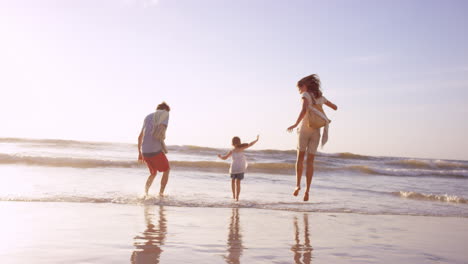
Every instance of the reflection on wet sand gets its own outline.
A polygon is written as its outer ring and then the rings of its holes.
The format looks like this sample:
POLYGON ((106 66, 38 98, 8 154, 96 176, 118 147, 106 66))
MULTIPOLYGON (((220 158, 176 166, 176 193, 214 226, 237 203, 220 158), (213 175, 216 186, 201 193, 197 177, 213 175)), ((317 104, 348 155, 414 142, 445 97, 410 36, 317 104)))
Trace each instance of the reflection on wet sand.
POLYGON ((145 206, 144 209, 146 228, 141 234, 137 235, 134 239, 134 243, 135 249, 131 256, 131 263, 136 264, 159 263, 160 261, 161 254, 163 251, 161 247, 164 243, 166 237, 167 229, 167 225, 165 215, 164 207, 160 205, 159 209, 153 206, 145 206), (157 211, 159 211, 157 219, 156 219, 156 214, 151 211, 156 208, 157 211), (153 224, 157 222, 157 226, 153 224))
POLYGON ((242 253, 243 248, 242 243, 242 236, 240 228, 239 209, 237 208, 232 208, 232 212, 231 221, 229 227, 229 233, 227 243, 227 254, 225 257, 226 262, 230 264, 239 264, 242 253))
POLYGON ((298 220, 297 216, 294 217, 295 242, 295 244, 291 248, 294 254, 294 260, 296 264, 310 264, 312 257, 312 251, 313 249, 310 243, 310 239, 308 219, 308 214, 304 213, 303 217, 304 231, 304 242, 305 243, 301 244, 300 237, 301 232, 299 227, 298 220))

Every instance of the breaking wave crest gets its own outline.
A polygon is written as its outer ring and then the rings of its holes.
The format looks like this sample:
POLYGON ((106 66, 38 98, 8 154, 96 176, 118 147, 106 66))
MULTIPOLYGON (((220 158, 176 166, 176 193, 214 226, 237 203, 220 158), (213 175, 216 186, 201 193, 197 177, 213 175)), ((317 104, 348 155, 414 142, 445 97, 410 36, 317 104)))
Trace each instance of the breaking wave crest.
POLYGON ((341 152, 343 153, 327 154, 322 154, 323 156, 327 156, 339 158, 344 159, 357 159, 366 160, 375 159, 374 157, 362 155, 352 153, 348 152, 341 152))
POLYGON ((468 169, 468 164, 466 164, 459 162, 454 161, 434 160, 430 160, 410 159, 402 159, 404 160, 399 160, 388 162, 386 164, 400 166, 409 168, 426 169, 468 169))
POLYGON ((408 177, 426 176, 441 177, 464 178, 468 178, 468 170, 448 170, 438 169, 440 170, 434 169, 411 169, 379 168, 363 165, 353 165, 353 166, 346 167, 351 171, 353 171, 373 175, 403 176, 408 177))
POLYGON ((419 200, 436 201, 452 203, 457 203, 464 204, 468 203, 468 199, 454 195, 445 194, 441 195, 431 194, 427 194, 415 192, 407 191, 398 191, 400 192, 395 192, 391 194, 405 198, 419 200))
MULTIPOLYGON (((419 215, 442 216, 436 212, 430 213, 389 212, 384 210, 368 211, 365 209, 354 209, 340 206, 334 207, 325 207, 320 203, 312 203, 306 204, 302 202, 261 202, 253 200, 244 200, 240 202, 209 200, 211 201, 204 200, 192 199, 188 200, 170 196, 158 197, 152 196, 147 198, 140 196, 132 195, 113 197, 94 197, 90 196, 58 195, 57 196, 39 197, 0 197, 0 201, 13 202, 46 202, 59 203, 57 202, 72 203, 113 204, 138 205, 157 205, 162 206, 185 207, 212 208, 241 208, 262 209, 286 211, 299 212, 339 213, 351 213, 373 215, 419 215)), ((467 201, 463 199, 457 201, 453 200, 441 200, 439 201, 465 203, 467 201)), ((465 217, 463 214, 459 216, 465 217)))

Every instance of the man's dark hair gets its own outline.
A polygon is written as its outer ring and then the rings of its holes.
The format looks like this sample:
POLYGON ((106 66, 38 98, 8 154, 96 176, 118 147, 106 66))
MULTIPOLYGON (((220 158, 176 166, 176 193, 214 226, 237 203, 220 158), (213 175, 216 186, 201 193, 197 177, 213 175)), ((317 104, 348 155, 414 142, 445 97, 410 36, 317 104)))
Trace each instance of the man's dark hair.
POLYGON ((156 110, 165 110, 169 112, 170 111, 170 107, 169 106, 166 102, 163 102, 157 106, 156 110))

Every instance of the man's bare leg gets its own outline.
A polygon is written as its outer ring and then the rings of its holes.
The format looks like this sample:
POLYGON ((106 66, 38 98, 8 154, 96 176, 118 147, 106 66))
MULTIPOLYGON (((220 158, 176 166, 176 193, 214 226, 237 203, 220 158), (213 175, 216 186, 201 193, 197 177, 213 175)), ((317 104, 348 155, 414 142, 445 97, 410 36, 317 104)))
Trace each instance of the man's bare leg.
POLYGON ((160 191, 160 195, 163 195, 166 185, 168 181, 170 169, 169 169, 165 171, 164 170, 161 180, 160 191))
POLYGON ((147 197, 150 188, 157 173, 153 173, 155 174, 151 174, 148 178, 146 182, 145 189, 145 194, 147 197))

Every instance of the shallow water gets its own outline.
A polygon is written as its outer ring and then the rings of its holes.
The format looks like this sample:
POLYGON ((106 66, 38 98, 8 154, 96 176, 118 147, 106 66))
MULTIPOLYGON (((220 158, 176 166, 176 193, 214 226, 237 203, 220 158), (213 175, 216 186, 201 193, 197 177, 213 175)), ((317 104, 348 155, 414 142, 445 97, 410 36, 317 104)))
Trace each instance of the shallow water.
MULTIPOLYGON (((0 139, 0 201, 33 201, 93 203, 142 204, 192 207, 249 208, 282 210, 286 211, 408 215, 468 217, 468 177, 464 176, 468 166, 467 161, 455 161, 363 156, 349 153, 319 154, 316 161, 316 171, 313 180, 309 203, 302 202, 301 196, 295 198, 291 195, 295 185, 294 168, 295 151, 264 150, 247 152, 249 167, 242 185, 241 200, 238 204, 231 200, 230 179, 227 173, 228 164, 217 159, 216 154, 227 150, 188 146, 172 146, 168 155, 172 168, 165 198, 153 196, 146 199, 142 197, 144 184, 148 175, 147 169, 135 162, 137 146, 130 144, 51 140, 0 139)), ((160 188, 157 177, 150 192, 156 194, 160 188)))

